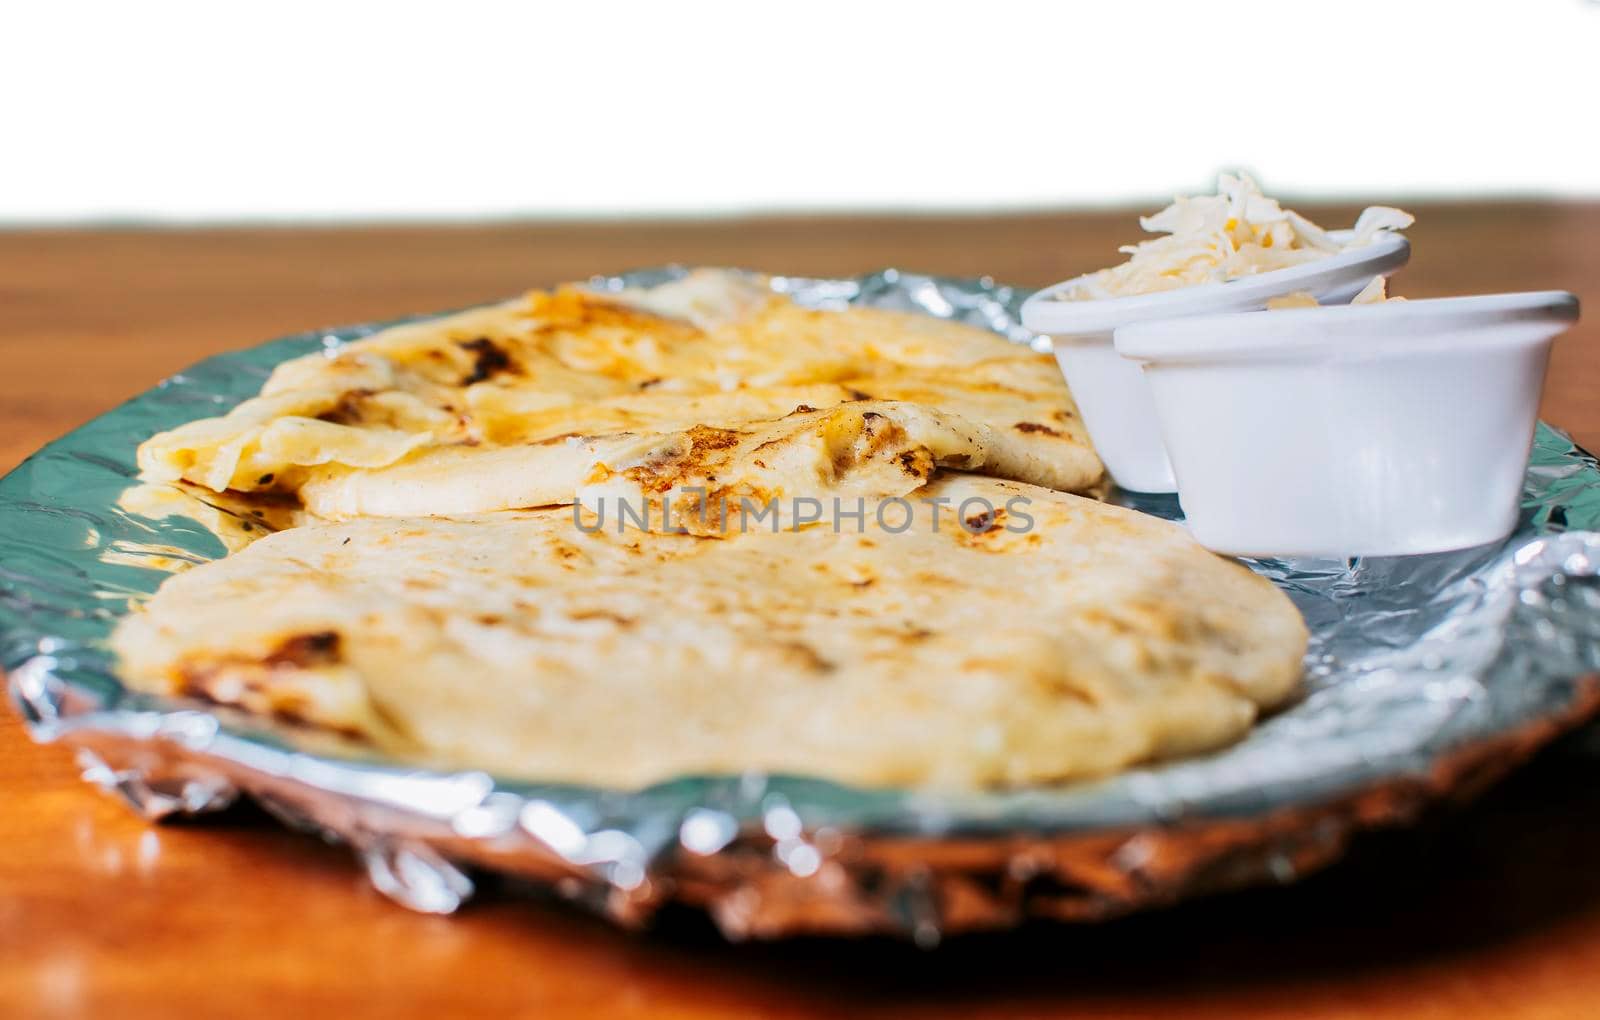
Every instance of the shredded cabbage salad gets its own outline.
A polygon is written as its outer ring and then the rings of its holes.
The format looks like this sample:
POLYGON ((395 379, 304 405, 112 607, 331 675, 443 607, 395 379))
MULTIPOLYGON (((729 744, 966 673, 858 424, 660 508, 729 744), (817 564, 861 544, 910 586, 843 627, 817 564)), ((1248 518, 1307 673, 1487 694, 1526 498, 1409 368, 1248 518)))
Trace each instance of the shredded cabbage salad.
MULTIPOLYGON (((1390 296, 1387 292, 1387 282, 1384 276, 1374 276, 1370 282, 1350 300, 1349 304, 1354 305, 1375 304, 1406 301, 1402 296, 1390 296)), ((1293 292, 1269 299, 1266 304, 1267 310, 1280 310, 1297 308, 1313 308, 1320 307, 1320 303, 1312 293, 1303 290, 1293 292)))
POLYGON ((1131 257, 1122 264, 1090 274, 1057 295, 1066 301, 1130 296, 1230 280, 1298 265, 1368 244, 1384 232, 1405 229, 1415 221, 1409 213, 1391 207, 1373 206, 1360 213, 1349 240, 1336 241, 1326 230, 1262 193, 1255 181, 1245 174, 1222 174, 1215 195, 1180 197, 1156 215, 1139 218, 1144 231, 1165 235, 1118 249, 1131 257))

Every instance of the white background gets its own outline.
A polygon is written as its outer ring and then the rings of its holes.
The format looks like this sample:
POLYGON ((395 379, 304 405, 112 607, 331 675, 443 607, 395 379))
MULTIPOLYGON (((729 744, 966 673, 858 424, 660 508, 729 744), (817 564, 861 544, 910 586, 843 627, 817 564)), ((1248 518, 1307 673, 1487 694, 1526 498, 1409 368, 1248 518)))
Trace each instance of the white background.
POLYGON ((1325 3, 1181 0, 1038 3, 791 0, 780 3, 341 3, 222 3, 8 4, 0 18, 0 222, 337 219, 724 213, 752 210, 990 208, 1141 201, 1206 186, 1218 167, 1249 167, 1276 193, 1402 199, 1421 195, 1600 194, 1600 5, 1590 0, 1343 0, 1325 3))

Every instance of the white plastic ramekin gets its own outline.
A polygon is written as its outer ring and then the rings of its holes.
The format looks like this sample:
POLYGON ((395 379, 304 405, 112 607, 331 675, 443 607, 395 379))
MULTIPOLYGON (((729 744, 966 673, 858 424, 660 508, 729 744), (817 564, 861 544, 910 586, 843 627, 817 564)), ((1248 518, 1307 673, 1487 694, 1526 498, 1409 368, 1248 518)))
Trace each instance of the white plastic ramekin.
MULTIPOLYGON (((1324 303, 1346 303, 1377 276, 1393 272, 1405 264, 1410 254, 1409 242, 1401 235, 1383 232, 1367 245, 1305 264, 1227 282, 1122 298, 1069 301, 1056 299, 1056 295, 1078 283, 1081 277, 1051 286, 1027 299, 1021 313, 1025 328, 1049 336, 1056 357, 1081 412, 1090 437, 1115 482, 1123 488, 1141 492, 1172 492, 1177 488, 1173 470, 1156 425, 1149 387, 1136 366, 1119 357, 1113 348, 1113 331, 1136 322, 1264 308, 1270 299, 1298 291, 1308 292, 1324 303)), ((1347 239, 1349 231, 1332 231, 1335 240, 1347 239)))
POLYGON ((1503 539, 1515 525, 1551 341, 1578 317, 1578 302, 1571 293, 1553 291, 1206 316, 1135 324, 1116 330, 1117 352, 1142 364, 1176 474, 1182 506, 1195 539, 1215 551, 1236 555, 1347 557, 1415 554, 1471 547, 1503 539))

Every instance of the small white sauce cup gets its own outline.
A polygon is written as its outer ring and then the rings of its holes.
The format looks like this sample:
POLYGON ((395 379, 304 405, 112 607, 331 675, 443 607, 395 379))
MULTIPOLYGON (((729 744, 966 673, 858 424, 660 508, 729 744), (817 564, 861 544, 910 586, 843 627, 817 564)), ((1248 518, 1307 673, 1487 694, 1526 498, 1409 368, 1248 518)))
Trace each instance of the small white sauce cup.
POLYGON ((1420 554, 1472 547, 1504 539, 1515 527, 1550 345, 1578 316, 1578 301, 1570 292, 1553 291, 1204 316, 1133 324, 1116 330, 1115 350, 1143 366, 1167 450, 1171 453, 1187 523, 1196 539, 1215 551, 1234 555, 1343 557, 1420 554))
MULTIPOLYGON (((1297 266, 1230 281, 1130 297, 1083 300, 1058 300, 1056 295, 1075 286, 1083 277, 1056 284, 1031 296, 1022 307, 1024 328, 1047 336, 1093 442, 1114 481, 1123 488, 1141 492, 1175 492, 1176 478, 1156 425, 1150 388, 1136 366, 1120 357, 1113 348, 1113 331, 1133 323, 1198 315, 1264 309, 1270 299, 1299 291, 1308 292, 1324 303, 1346 303, 1376 276, 1393 272, 1405 264, 1410 254, 1409 242, 1400 234, 1382 233, 1367 245, 1297 266)), ((1332 231, 1335 240, 1348 240, 1350 231, 1332 231)))

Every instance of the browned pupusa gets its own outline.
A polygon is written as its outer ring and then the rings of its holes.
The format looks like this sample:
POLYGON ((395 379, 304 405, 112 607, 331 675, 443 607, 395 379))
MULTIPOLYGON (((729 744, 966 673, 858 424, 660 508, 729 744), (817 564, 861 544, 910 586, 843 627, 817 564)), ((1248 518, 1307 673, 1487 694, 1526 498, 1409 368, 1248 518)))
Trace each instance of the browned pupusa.
MULTIPOLYGON (((936 465, 1065 484, 1076 480, 1013 428, 996 428, 919 404, 861 399, 819 410, 802 405, 775 420, 689 426, 681 430, 565 438, 486 450, 452 447, 425 450, 382 472, 315 474, 299 490, 307 511, 326 519, 480 513, 511 507, 534 507, 622 500, 651 506, 655 518, 666 501, 681 513, 694 504, 798 496, 838 498, 904 496, 928 482, 936 465)), ((721 529, 696 527, 696 533, 707 534, 721 529)))
POLYGON ((140 448, 139 465, 149 481, 182 480, 217 491, 268 491, 302 496, 311 512, 335 517, 360 513, 465 512, 572 502, 577 479, 565 473, 564 443, 681 433, 696 426, 719 428, 783 418, 800 406, 826 410, 850 402, 895 402, 936 410, 955 428, 1007 433, 1006 447, 1021 452, 970 468, 1075 492, 1093 486, 1103 473, 1052 360, 977 328, 906 313, 868 309, 818 310, 800 307, 744 275, 704 270, 664 287, 607 296, 568 286, 503 304, 383 331, 328 355, 316 354, 281 364, 257 396, 221 417, 196 421, 151 438, 140 448), (532 489, 483 484, 483 479, 508 469, 533 477, 532 489), (397 508, 390 494, 396 489, 427 492, 437 505, 397 508))
POLYGON ((1307 633, 1289 601, 1266 581, 1199 548, 1180 527, 1123 509, 1023 484, 945 474, 913 494, 914 521, 902 531, 898 506, 883 522, 872 502, 863 521, 771 533, 763 527, 713 540, 687 535, 577 528, 570 508, 469 517, 369 519, 294 528, 173 578, 114 635, 127 680, 144 689, 192 694, 359 735, 385 751, 422 761, 540 779, 632 787, 685 774, 763 770, 804 773, 862 785, 982 786, 1057 781, 1105 774, 1139 762, 1212 748, 1236 738, 1295 687, 1307 633))

